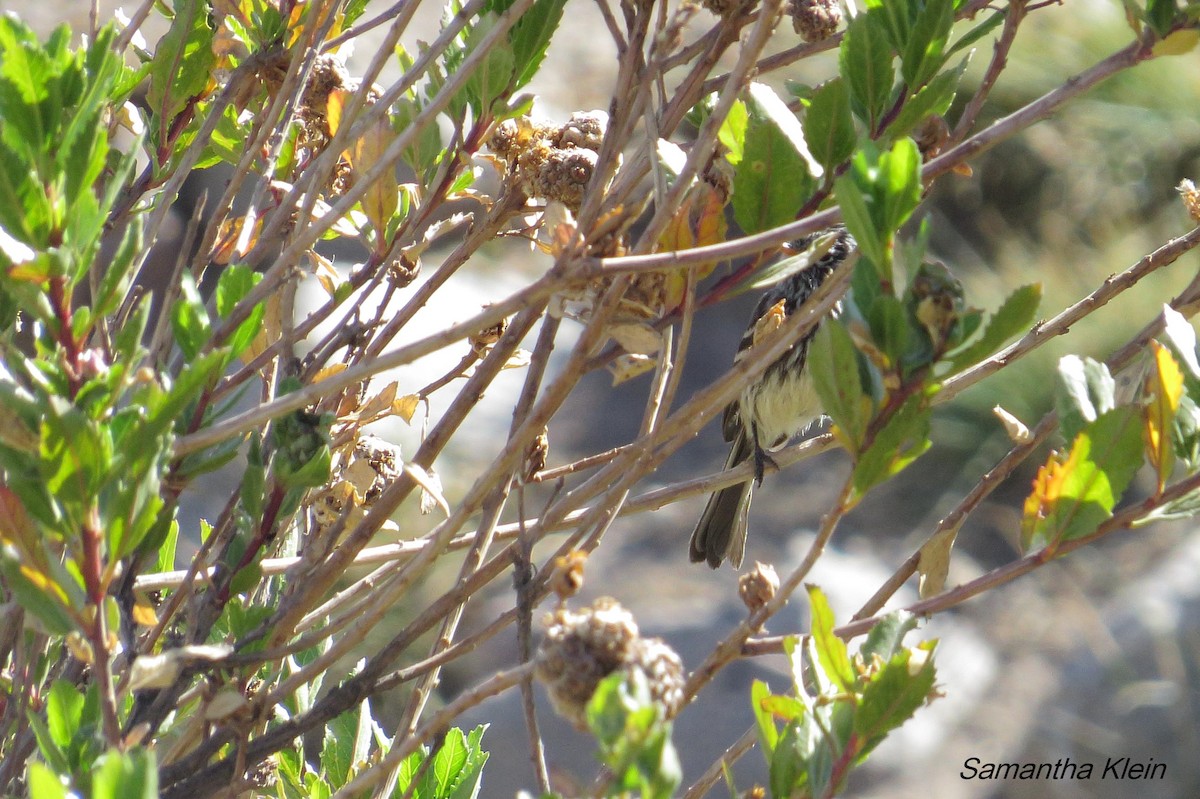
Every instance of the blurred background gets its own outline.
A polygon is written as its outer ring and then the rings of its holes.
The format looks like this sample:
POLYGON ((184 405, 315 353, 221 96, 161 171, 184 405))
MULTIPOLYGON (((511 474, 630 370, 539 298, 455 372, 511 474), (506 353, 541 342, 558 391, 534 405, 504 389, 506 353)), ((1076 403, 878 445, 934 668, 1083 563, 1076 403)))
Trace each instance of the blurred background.
MULTIPOLYGON (((1188 522, 1115 535, 931 620, 917 635, 939 638, 939 682, 945 695, 887 740, 854 778, 846 795, 900 799, 1000 799, 1146 796, 1167 799, 1200 796, 1200 580, 1200 537, 1188 522), (963 762, 973 756, 985 762, 1053 762, 1060 758, 1097 765, 1091 781, 998 782, 962 779, 963 762), (1106 757, 1167 764, 1165 779, 1136 785, 1098 778, 1106 757)), ((1173 188, 1184 178, 1200 179, 1200 57, 1195 52, 1152 62, 1112 78, 1055 115, 972 163, 974 175, 942 178, 921 209, 932 228, 931 255, 947 264, 965 284, 969 303, 992 311, 1017 286, 1037 281, 1045 288, 1041 317, 1049 317, 1191 225, 1173 188)), ((932 450, 898 478, 875 492, 841 524, 833 546, 810 578, 829 594, 840 619, 848 618, 1010 446, 990 408, 999 404, 1032 427, 1053 404, 1054 364, 1066 352, 1102 359, 1148 322, 1195 274, 1200 258, 1194 253, 1161 271, 1035 354, 967 392, 935 415, 932 450)), ((736 596, 736 573, 686 565, 686 540, 704 501, 700 498, 616 521, 589 565, 581 603, 610 594, 635 613, 644 634, 662 636, 694 667, 745 612, 736 596)), ((1117 0, 1075 0, 1037 11, 1025 22, 981 124, 1022 106, 1128 43, 1131 35, 1117 0)), ((769 478, 754 500, 747 563, 761 559, 787 574, 799 560, 849 464, 832 451, 769 478)), ((607 107, 614 56, 593 3, 573 0, 535 85, 538 114, 563 120, 573 111, 607 107)), ((729 667, 678 719, 675 738, 689 783, 752 723, 748 690, 753 677, 782 690, 787 680, 782 659, 766 658, 729 667)), ((647 391, 646 377, 614 388, 608 374, 587 377, 550 429, 552 467, 627 441, 636 433, 647 391)), ((959 537, 949 583, 960 583, 1016 557, 1019 511, 1043 452, 1032 458, 970 518, 959 537)), ((534 786, 519 703, 508 694, 485 705, 463 723, 489 722, 483 796, 504 798, 534 786)), ((453 284, 457 307, 428 308, 429 325, 469 313, 545 268, 546 259, 514 243, 492 245, 453 284)), ((727 370, 755 298, 743 297, 707 310, 699 316, 680 400, 727 370)), ((452 450, 439 466, 449 496, 496 451, 486 439, 506 430, 520 373, 497 385, 471 421, 471 451, 452 450)), ((588 784, 597 768, 591 741, 556 718, 541 704, 550 767, 564 786, 588 784)), ((669 461, 645 489, 719 470, 727 447, 714 424, 669 461)), ((447 697, 516 659, 514 635, 505 634, 445 672, 440 692, 447 697)), ((86 31, 89 3, 66 0, 2 0, 0 8, 15 11, 45 34, 61 21, 86 31)), ((499 580, 487 598, 469 606, 466 633, 513 605, 511 587, 499 580)), ((818 84, 837 68, 831 53, 763 78, 818 84)), ((406 44, 433 38, 440 7, 426 0, 406 44)), ((448 366, 433 359, 393 376, 404 386, 424 385, 448 366)), ((734 771, 740 789, 765 779, 762 757, 751 751, 734 771)), ((770 633, 806 629, 802 600, 773 620, 770 633)), ((986 40, 977 47, 961 97, 977 82, 992 53, 986 40)), ((407 504, 397 516, 402 528, 419 533, 431 525, 407 504)), ((373 702, 385 723, 395 719, 404 697, 396 694, 373 702)), ((360 75, 376 37, 367 35, 350 58, 351 73, 360 75)), ((377 431, 408 448, 418 432, 401 426, 377 431)), ((412 597, 413 609, 445 588, 433 580, 412 597)), ((532 516, 547 498, 535 489, 524 498, 532 516)), ((897 607, 916 599, 912 585, 892 600, 897 607)), ((799 42, 784 26, 776 50, 799 42)), ((99 18, 106 21, 116 4, 105 1, 99 18)), ((392 4, 372 2, 367 17, 392 4)), ((412 608, 396 607, 397 626, 412 608)), ((178 216, 192 212, 184 196, 178 216)), ((173 254, 168 236, 158 246, 173 254)), ((712 23, 702 10, 697 25, 712 23)))

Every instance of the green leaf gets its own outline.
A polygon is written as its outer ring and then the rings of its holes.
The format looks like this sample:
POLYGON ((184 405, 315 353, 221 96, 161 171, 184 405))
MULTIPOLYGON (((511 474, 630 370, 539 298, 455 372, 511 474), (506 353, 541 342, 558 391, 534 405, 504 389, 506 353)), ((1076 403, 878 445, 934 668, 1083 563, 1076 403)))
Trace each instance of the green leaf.
POLYGON ((158 795, 158 774, 153 753, 145 749, 137 748, 124 752, 111 750, 101 755, 94 765, 92 773, 92 799, 156 799, 158 795))
POLYGON ((105 269, 100 282, 93 309, 97 317, 106 315, 114 311, 125 295, 131 278, 130 271, 135 259, 142 251, 142 225, 130 224, 126 229, 111 261, 105 269))
POLYGON ((892 658, 870 678, 863 690, 860 704, 854 718, 854 730, 865 742, 864 752, 876 745, 891 731, 907 721, 928 698, 933 688, 936 675, 932 656, 933 642, 927 642, 916 649, 902 651, 892 658), (921 652, 918 663, 912 659, 917 652, 921 652))
POLYGON ((1147 0, 1146 7, 1146 21, 1159 37, 1166 37, 1171 30, 1178 14, 1178 6, 1176 0, 1147 0))
POLYGON ((466 742, 467 752, 467 759, 459 774, 457 782, 449 799, 477 799, 482 783, 482 770, 490 755, 481 748, 482 737, 488 725, 478 725, 468 734, 466 742))
POLYGON ((262 452, 262 446, 260 436, 254 433, 250 438, 247 459, 247 465, 243 477, 241 489, 241 502, 247 514, 252 518, 259 518, 263 514, 265 483, 265 467, 262 452))
POLYGON ((29 764, 26 776, 27 780, 30 799, 68 799, 68 787, 64 781, 44 763, 35 761, 29 764))
POLYGON ((217 314, 223 319, 227 319, 237 305, 261 280, 261 275, 249 267, 241 264, 230 264, 223 271, 218 281, 215 293, 215 298, 217 314))
POLYGON ((1022 286, 1010 294, 988 321, 980 337, 973 342, 949 354, 952 373, 974 365, 989 356, 1010 338, 1027 331, 1035 318, 1042 296, 1042 287, 1040 283, 1022 286))
POLYGON ((56 680, 51 687, 46 703, 47 726, 51 738, 58 747, 65 751, 70 749, 79 730, 85 701, 84 696, 74 685, 64 680, 56 680))
POLYGON ((190 421, 181 417, 184 409, 198 399, 199 395, 215 380, 228 357, 227 349, 217 349, 187 364, 163 399, 147 407, 148 416, 145 424, 139 432, 139 446, 154 446, 167 449, 169 441, 154 441, 178 424, 186 425, 190 421))
POLYGON ((438 797, 448 796, 467 760, 467 754, 465 738, 461 730, 453 727, 447 733, 441 746, 435 754, 432 765, 427 774, 426 780, 432 780, 432 790, 428 795, 438 797))
POLYGON ((1111 514, 1142 462, 1142 439, 1140 415, 1137 408, 1122 405, 1101 415, 1084 427, 1075 438, 1069 457, 1056 468, 1043 467, 1035 483, 1034 493, 1027 501, 1022 527, 1022 544, 1025 549, 1037 546, 1050 546, 1090 534, 1111 514))
POLYGON ((1003 23, 1007 13, 1003 10, 997 10, 983 21, 959 38, 955 42, 946 52, 946 58, 950 57, 961 50, 968 48, 976 42, 989 34, 1003 23))
POLYGON ((821 666, 830 679, 845 692, 854 691, 856 678, 848 653, 846 642, 834 634, 834 615, 825 595, 816 585, 806 585, 811 611, 811 633, 821 666))
POLYGON ((922 183, 920 175, 921 157, 918 147, 911 138, 903 138, 895 143, 890 152, 883 153, 880 158, 879 167, 883 188, 883 229, 893 232, 905 223, 920 203, 922 191, 922 183))
POLYGON ((893 295, 880 293, 871 304, 867 317, 872 339, 876 346, 888 357, 889 365, 900 364, 908 352, 910 341, 914 336, 915 331, 910 327, 910 322, 902 301, 893 295))
MULTIPOLYGON (((20 606, 37 618, 48 633, 56 635, 64 635, 76 629, 73 619, 68 613, 66 608, 67 596, 60 586, 53 587, 40 585, 33 582, 21 566, 16 554, 9 547, 5 547, 0 559, 0 573, 3 577, 5 586, 12 592, 20 606)), ((49 580, 53 579, 43 573, 39 573, 39 577, 49 580)))
POLYGON ((207 5, 199 0, 179 0, 175 4, 175 15, 167 32, 157 44, 151 66, 147 101, 150 107, 156 134, 155 142, 159 147, 169 146, 167 139, 173 121, 193 97, 200 95, 211 80, 215 57, 212 45, 213 32, 208 23, 209 16, 207 5))
POLYGON ((189 480, 197 476, 214 471, 231 461, 237 454, 244 439, 240 437, 232 437, 207 449, 187 455, 174 471, 181 480, 189 480))
POLYGON ((858 354, 847 331, 834 320, 821 324, 811 344, 808 358, 815 388, 825 411, 842 432, 849 447, 855 452, 861 446, 872 408, 869 400, 863 393, 859 370, 858 354))
POLYGON ((1066 441, 1073 441, 1086 424, 1092 422, 1115 407, 1115 395, 1116 385, 1106 365, 1090 358, 1082 359, 1074 355, 1068 355, 1060 359, 1058 367, 1060 390, 1056 394, 1056 408, 1062 433, 1066 441))
POLYGON ((770 757, 769 768, 769 782, 772 796, 781 798, 802 795, 797 789, 805 784, 805 760, 809 750, 807 737, 801 739, 799 723, 786 725, 770 757))
POLYGON ((942 72, 937 75, 908 99, 886 131, 888 138, 893 141, 907 135, 926 119, 932 115, 944 115, 949 109, 956 95, 959 82, 970 60, 968 55, 957 67, 942 72))
POLYGON ((847 81, 855 111, 866 124, 869 132, 875 132, 889 103, 894 81, 893 54, 888 41, 888 35, 878 15, 873 13, 866 13, 856 16, 847 27, 840 46, 839 57, 840 75, 847 81))
POLYGON ((832 171, 853 154, 857 141, 857 137, 850 108, 849 95, 843 80, 839 77, 822 85, 813 96, 805 114, 803 128, 808 147, 817 161, 828 171, 832 171))
POLYGON ((744 101, 738 99, 733 104, 728 114, 718 130, 718 139, 725 148, 727 161, 732 165, 736 166, 743 158, 747 128, 749 124, 749 115, 744 101))
POLYGON ((868 449, 858 459, 855 465, 853 480, 855 491, 858 496, 864 495, 873 487, 897 474, 928 450, 931 445, 929 434, 931 411, 925 395, 914 394, 893 414, 875 436, 868 449))
POLYGON ((901 649, 903 639, 907 633, 917 628, 920 622, 917 616, 902 610, 897 610, 882 617, 869 633, 861 648, 860 652, 864 660, 869 662, 876 656, 885 661, 891 660, 901 649))
POLYGON ((47 488, 64 507, 74 509, 81 508, 93 499, 100 490, 113 458, 111 430, 86 416, 82 411, 58 397, 54 397, 42 421, 41 444, 41 456, 43 460, 43 473, 47 488))
MULTIPOLYGON (((509 87, 510 92, 524 87, 534 77, 542 63, 551 40, 561 21, 566 0, 537 0, 518 20, 510 30, 508 36, 515 60, 514 77, 509 87)), ((501 0, 505 8, 512 5, 513 0, 501 0)))
POLYGON ((178 538, 179 526, 178 521, 172 519, 169 524, 163 541, 157 549, 157 556, 156 571, 160 573, 173 571, 175 567, 175 556, 178 538))
POLYGON ((1164 339, 1176 357, 1177 361, 1186 367, 1186 374, 1195 380, 1200 380, 1200 362, 1197 358, 1197 340, 1195 331, 1190 322, 1180 313, 1168 305, 1163 305, 1164 339))
MULTIPOLYGON (((261 275, 245 265, 231 263, 222 273, 217 285, 215 295, 217 314, 223 319, 227 318, 238 304, 261 281, 261 275)), ((265 301, 257 304, 246 318, 228 337, 227 342, 231 357, 238 357, 261 331, 266 305, 265 301)))
POLYGON ((873 220, 867 193, 858 184, 855 178, 847 174, 843 174, 835 179, 835 197, 842 211, 843 218, 847 228, 856 241, 860 250, 869 262, 876 265, 876 269, 888 259, 886 239, 877 228, 873 220))
POLYGON ((775 262, 762 267, 756 271, 752 279, 740 284, 725 296, 736 296, 747 291, 761 290, 780 283, 793 275, 810 267, 826 255, 837 240, 840 234, 835 230, 822 235, 809 245, 804 252, 775 262))
POLYGON ((920 174, 921 155, 912 139, 905 138, 896 142, 889 151, 881 151, 868 143, 851 158, 849 169, 835 181, 835 195, 842 209, 847 228, 855 238, 867 259, 876 265, 882 279, 890 282, 892 269, 892 243, 896 230, 907 221, 921 200, 922 186, 920 174))
POLYGON ((768 702, 772 697, 770 690, 766 683, 757 679, 752 682, 751 693, 751 705, 757 728, 760 745, 769 766, 772 753, 777 743, 779 736, 768 702))
POLYGON ((921 87, 940 69, 945 57, 944 51, 954 19, 954 0, 926 0, 923 7, 917 15, 913 23, 910 36, 902 52, 901 74, 910 89, 921 87))
POLYGON ((365 707, 361 704, 339 715, 325 727, 320 762, 322 774, 332 788, 340 788, 350 779, 355 760, 354 751, 358 724, 365 707))
POLYGON ((171 312, 171 322, 176 340, 188 361, 195 358, 211 336, 211 325, 208 314, 194 280, 189 273, 184 273, 180 282, 180 296, 171 312))
MULTIPOLYGON (((444 153, 440 130, 437 125, 431 124, 424 127, 416 137, 412 145, 404 150, 402 156, 404 160, 418 175, 430 176, 438 166, 444 153)), ((391 121, 394 130, 404 130, 412 126, 413 122, 423 108, 415 99, 401 97, 394 106, 391 121)))
POLYGON ((26 708, 26 719, 34 733, 41 756, 50 766, 54 771, 60 774, 69 774, 71 770, 71 764, 66 753, 54 742, 53 737, 46 724, 31 708, 26 708))
POLYGON ((865 0, 866 12, 874 17, 876 26, 886 33, 888 42, 896 53, 903 52, 907 45, 913 24, 913 18, 919 7, 919 3, 912 0, 865 0))
POLYGON ((815 179, 823 174, 822 168, 808 151, 801 124, 795 116, 770 88, 761 83, 751 83, 746 102, 748 117, 743 154, 734 171, 732 202, 735 218, 746 233, 752 233, 772 228, 793 221, 798 211, 815 189, 815 179))

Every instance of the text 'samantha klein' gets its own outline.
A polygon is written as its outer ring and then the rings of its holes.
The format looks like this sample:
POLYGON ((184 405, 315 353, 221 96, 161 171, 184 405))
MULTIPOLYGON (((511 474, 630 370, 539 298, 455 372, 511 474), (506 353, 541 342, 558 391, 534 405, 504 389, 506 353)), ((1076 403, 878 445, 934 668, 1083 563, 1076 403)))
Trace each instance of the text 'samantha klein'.
POLYGON ((1023 763, 986 762, 976 756, 965 759, 960 775, 962 779, 999 780, 1074 780, 1108 779, 1117 780, 1154 780, 1166 778, 1167 765, 1152 758, 1145 762, 1134 761, 1129 757, 1107 758, 1103 764, 1077 761, 1070 758, 1061 758, 1053 762, 1029 762, 1023 763))

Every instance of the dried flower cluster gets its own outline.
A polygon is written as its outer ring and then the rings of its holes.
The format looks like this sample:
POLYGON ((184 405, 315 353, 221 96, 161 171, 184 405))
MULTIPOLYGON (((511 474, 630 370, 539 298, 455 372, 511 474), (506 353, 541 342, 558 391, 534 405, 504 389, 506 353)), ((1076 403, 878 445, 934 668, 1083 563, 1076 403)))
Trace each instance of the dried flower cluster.
POLYGON ((764 606, 773 599, 780 587, 780 580, 776 571, 772 565, 756 562, 754 569, 740 576, 738 583, 739 595, 746 607, 753 612, 764 606))
MULTIPOLYGON (((350 76, 340 57, 327 52, 316 57, 296 109, 296 117, 300 126, 296 147, 303 156, 300 161, 310 161, 322 152, 336 132, 337 123, 331 123, 330 116, 334 108, 339 116, 343 105, 349 96, 360 90, 360 81, 350 76)), ((352 186, 352 170, 348 159, 341 157, 334 169, 327 190, 330 196, 340 196, 352 186)), ((365 100, 368 106, 378 98, 379 90, 373 86, 368 88, 365 100)))
POLYGON ((399 447, 369 433, 359 438, 339 475, 313 498, 311 508, 316 530, 324 531, 334 525, 343 513, 350 509, 347 529, 355 525, 389 485, 400 477, 402 460, 399 447))
POLYGON ((1196 222, 1200 222, 1200 192, 1192 180, 1184 179, 1178 185, 1177 189, 1181 196, 1184 206, 1192 220, 1196 222))
POLYGON ((708 10, 718 17, 732 19, 740 14, 747 13, 753 0, 701 0, 701 4, 708 10))
POLYGON ((497 126, 488 143, 492 152, 505 162, 508 174, 516 187, 529 196, 558 201, 574 212, 579 210, 595 169, 607 121, 607 115, 600 111, 576 112, 565 124, 557 126, 523 117, 506 121, 497 126))
POLYGON ((654 701, 659 704, 667 718, 673 717, 682 707, 684 678, 682 662, 676 653, 661 639, 643 639, 631 614, 612 598, 603 597, 577 612, 562 607, 548 616, 546 634, 538 653, 536 665, 538 678, 547 686, 552 703, 559 714, 581 729, 586 729, 586 707, 600 681, 616 671, 641 671, 646 678, 654 701))
POLYGON ((813 43, 825 40, 835 33, 843 18, 842 10, 838 0, 788 0, 787 11, 792 19, 794 31, 806 42, 813 43))

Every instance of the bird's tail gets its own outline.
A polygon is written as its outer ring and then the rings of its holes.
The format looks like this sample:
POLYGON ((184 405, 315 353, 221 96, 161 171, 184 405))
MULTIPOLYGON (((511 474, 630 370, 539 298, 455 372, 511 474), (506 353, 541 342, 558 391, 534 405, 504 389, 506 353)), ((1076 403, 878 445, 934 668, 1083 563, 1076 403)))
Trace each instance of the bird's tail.
MULTIPOLYGON (((692 534, 690 546, 690 561, 695 562, 706 561, 711 568, 717 569, 726 558, 736 568, 740 567, 745 552, 748 513, 754 481, 749 480, 724 488, 712 494, 692 534)), ((750 457, 751 447, 743 428, 737 434, 725 465, 726 471, 750 457)))

